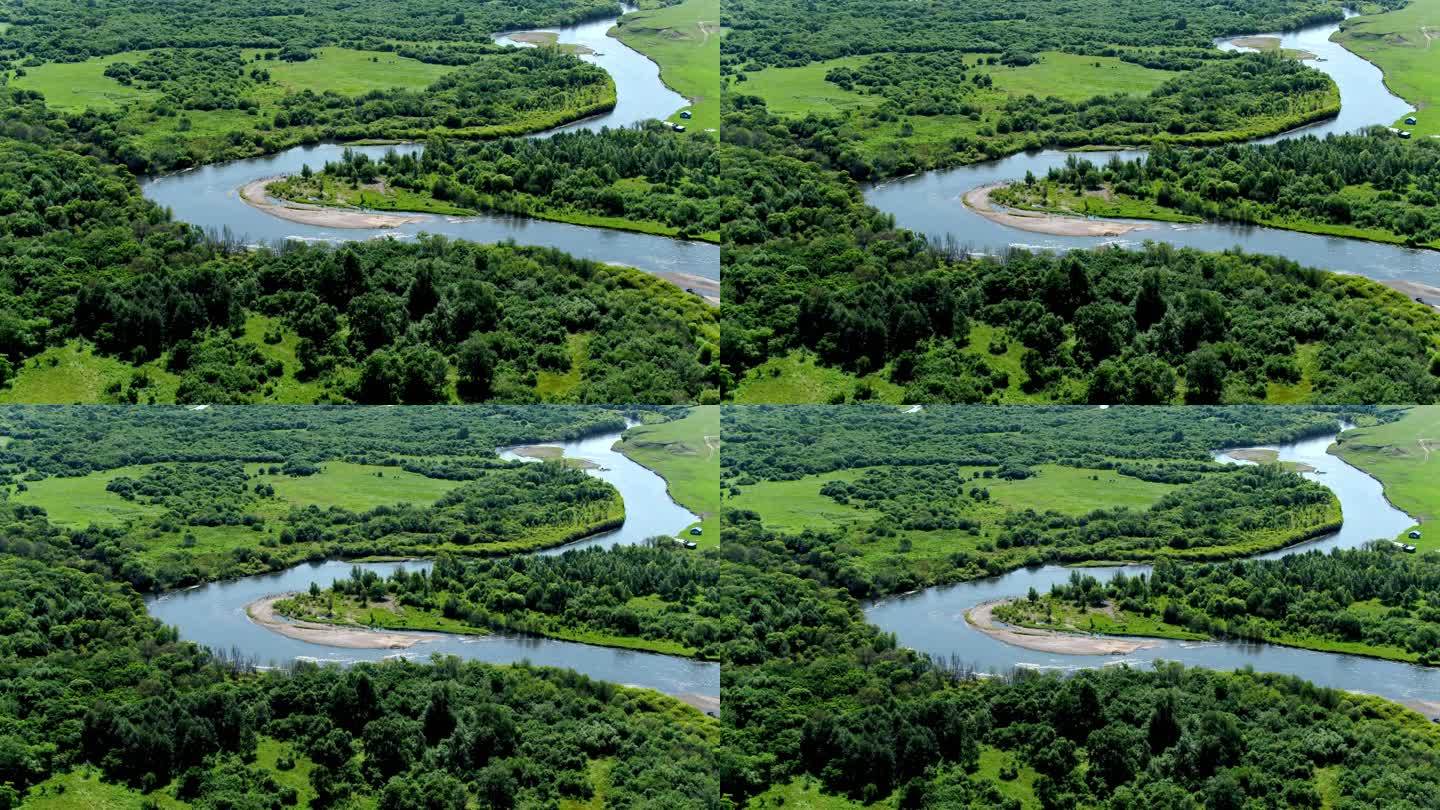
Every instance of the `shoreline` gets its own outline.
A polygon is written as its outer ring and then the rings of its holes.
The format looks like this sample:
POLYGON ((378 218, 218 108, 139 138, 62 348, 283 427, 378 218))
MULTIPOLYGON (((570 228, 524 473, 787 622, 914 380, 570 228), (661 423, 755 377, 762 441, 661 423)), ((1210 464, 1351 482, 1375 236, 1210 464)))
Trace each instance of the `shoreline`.
POLYGON ((282 219, 312 226, 354 229, 376 229, 393 228, 425 221, 427 216, 376 213, 293 202, 274 202, 268 193, 268 184, 286 178, 281 175, 255 179, 240 187, 238 194, 243 202, 263 212, 282 219))
POLYGON ((296 592, 286 592, 263 597, 246 605, 245 612, 248 619, 258 625, 286 637, 325 646, 352 649, 408 649, 416 644, 427 640, 427 636, 415 633, 399 633, 391 631, 382 631, 305 621, 283 619, 275 611, 274 606, 277 601, 294 596, 296 592))
POLYGON ((1001 211, 996 209, 990 198, 991 192, 1010 184, 1006 183, 992 183, 972 189, 961 196, 964 206, 983 218, 1000 225, 1030 232, 1061 236, 1096 237, 1111 237, 1122 236, 1131 232, 1153 228, 1153 224, 1115 220, 1093 219, 1030 211, 1016 210, 1001 211))
POLYGON ((1162 642, 1158 640, 1130 641, 1112 638, 1074 634, 997 624, 992 614, 996 607, 1015 601, 1012 597, 984 602, 966 610, 964 614, 965 621, 978 631, 1003 643, 1037 651, 1071 655, 1124 655, 1140 650, 1159 646, 1162 642))

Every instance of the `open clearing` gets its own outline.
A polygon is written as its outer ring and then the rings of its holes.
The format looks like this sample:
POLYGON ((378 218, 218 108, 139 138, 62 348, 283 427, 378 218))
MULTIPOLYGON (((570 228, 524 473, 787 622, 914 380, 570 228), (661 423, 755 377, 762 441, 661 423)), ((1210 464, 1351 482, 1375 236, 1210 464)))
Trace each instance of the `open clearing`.
POLYGON ((1071 655, 1121 655, 1157 646, 1159 641, 1129 641, 998 624, 993 617, 993 610, 1010 600, 1000 600, 980 604, 965 612, 965 620, 981 633, 1007 644, 1037 651, 1071 655))
POLYGON ((997 209, 990 199, 991 193, 1006 184, 990 184, 973 189, 963 195, 963 204, 980 216, 998 224, 1030 232, 1067 236, 1120 236, 1131 232, 1151 228, 1150 224, 1088 218, 1014 209, 997 209))
POLYGON ((661 79, 668 86, 692 101, 690 120, 681 119, 677 109, 668 120, 680 123, 695 131, 719 131, 719 76, 720 44, 719 23, 720 15, 719 0, 686 0, 679 4, 658 9, 638 11, 624 15, 611 33, 626 45, 649 57, 659 65, 661 79))
POLYGON ((1410 409, 1399 421, 1376 427, 1363 427, 1343 433, 1331 452, 1375 477, 1384 485, 1385 495, 1395 506, 1416 517, 1421 524, 1422 539, 1404 539, 1424 550, 1440 550, 1440 406, 1421 406, 1410 409))
POLYGON ((720 456, 717 451, 720 433, 720 406, 697 406, 683 419, 665 423, 638 426, 627 431, 617 448, 628 457, 665 477, 670 495, 675 501, 701 517, 702 536, 696 537, 688 534, 689 526, 681 536, 696 541, 701 548, 717 547, 719 543, 719 500, 720 456))
POLYGON ((1421 136, 1440 135, 1440 48, 1433 47, 1434 41, 1440 34, 1440 0, 1409 0, 1408 4, 1399 10, 1348 19, 1333 38, 1351 51, 1372 62, 1384 72, 1386 85, 1395 93, 1418 108, 1416 125, 1403 124, 1403 119, 1394 123, 1421 136))

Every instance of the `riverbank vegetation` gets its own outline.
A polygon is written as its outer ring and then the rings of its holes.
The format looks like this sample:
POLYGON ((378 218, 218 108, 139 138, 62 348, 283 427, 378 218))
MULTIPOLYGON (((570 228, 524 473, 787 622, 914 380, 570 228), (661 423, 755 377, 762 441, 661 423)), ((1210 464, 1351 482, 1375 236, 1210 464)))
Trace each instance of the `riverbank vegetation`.
POLYGON ((497 560, 463 561, 441 553, 429 573, 399 571, 384 580, 372 572, 355 569, 350 577, 274 603, 276 612, 295 619, 378 628, 485 634, 489 632, 534 634, 594 644, 716 660, 722 635, 736 623, 718 612, 719 567, 713 558, 676 545, 670 538, 658 537, 652 545, 574 550, 555 556, 514 556, 497 560))
POLYGON ((445 138, 431 138, 420 155, 389 153, 377 161, 362 153, 346 151, 339 162, 327 163, 319 172, 298 174, 267 186, 273 196, 308 203, 463 215, 485 211, 718 242, 721 201, 719 155, 711 138, 675 134, 662 124, 654 123, 633 129, 566 132, 544 139, 513 139, 464 145, 445 138))
POLYGON ((1006 622, 1050 629, 1081 629, 1095 632, 1145 636, 1234 638, 1433 665, 1440 664, 1440 606, 1430 602, 1440 576, 1440 555, 1409 555, 1386 540, 1379 540, 1369 549, 1296 554, 1276 560, 1250 560, 1202 566, 1160 563, 1149 576, 1126 576, 1122 571, 1106 584, 1076 572, 1069 583, 1054 586, 1048 595, 1033 594, 996 611, 996 617, 1006 622))
MULTIPOLYGON (((447 551, 457 556, 502 556, 556 545, 620 525, 625 507, 613 486, 560 461, 535 463, 501 461, 493 452, 499 446, 578 437, 625 426, 618 411, 580 408, 351 409, 308 406, 299 408, 9 409, 0 412, 6 443, 3 491, 8 502, 64 535, 95 565, 144 592, 285 568, 298 562, 336 557, 418 556, 447 551)), ((663 414, 680 419, 683 410, 663 414)))
POLYGON ((56 392, 77 392, 83 401, 214 403, 352 401, 379 404, 498 400, 521 401, 685 402, 719 397, 718 322, 712 307, 666 282, 636 270, 581 260, 551 249, 455 242, 436 237, 410 242, 378 240, 337 247, 290 242, 278 247, 247 249, 225 234, 204 235, 143 198, 133 177, 81 154, 73 132, 24 92, 6 91, 0 104, 15 115, 10 129, 34 142, 0 141, 0 175, 11 192, 1 201, 0 384, 3 398, 44 402, 75 401, 56 392))
POLYGON ((827 551, 800 534, 766 528, 752 512, 728 511, 722 554, 734 564, 734 587, 749 589, 758 643, 722 663, 726 740, 721 766, 724 794, 738 806, 772 808, 796 799, 811 807, 904 807, 1209 806, 1233 802, 1290 806, 1424 807, 1436 786, 1434 769, 1410 767, 1412 762, 1440 762, 1440 732, 1420 715, 1380 699, 1316 687, 1297 678, 1242 671, 1227 673, 1163 663, 1144 671, 1121 665, 1081 671, 1072 676, 1024 671, 976 678, 960 657, 947 661, 928 660, 897 646, 893 636, 865 623, 858 602, 843 596, 827 551))
POLYGON ((733 408, 724 413, 726 442, 721 481, 726 509, 756 514, 769 528, 793 534, 831 581, 864 599, 1051 562, 1226 559, 1277 549, 1337 529, 1341 520, 1338 503, 1328 490, 1279 465, 1239 466, 1212 460, 1212 449, 1279 442, 1335 432, 1340 413, 1382 423, 1398 418, 1398 411, 1365 409, 1347 412, 1299 408, 1065 408, 938 407, 910 413, 883 406, 733 408))
POLYGON ((721 415, 719 406, 702 406, 690 409, 684 417, 646 423, 626 430, 616 449, 628 458, 657 473, 666 481, 668 494, 677 503, 699 516, 700 522, 685 529, 679 538, 696 543, 699 548, 718 547, 720 531, 719 514, 720 499, 719 484, 721 455, 721 415), (702 532, 697 536, 691 531, 698 527, 702 532))
POLYGON ((722 224, 726 389, 737 402, 756 401, 747 389, 809 397, 818 389, 830 402, 887 397, 910 402, 1208 403, 1277 402, 1431 402, 1440 392, 1440 318, 1432 309, 1370 280, 1315 271, 1276 257, 1201 252, 1162 245, 1053 254, 1011 250, 1000 256, 972 257, 960 246, 930 244, 864 203, 855 182, 834 170, 828 139, 807 122, 776 118, 754 99, 730 99, 721 167, 739 205, 728 211, 722 224), (814 370, 842 370, 844 378, 821 385, 772 378, 806 371, 796 355, 815 357, 814 370))
POLYGON ((1009 205, 1087 215, 1137 217, 1178 220, 1219 220, 1440 249, 1440 214, 1435 203, 1440 190, 1440 141, 1403 141, 1378 128, 1368 134, 1289 139, 1271 144, 1205 149, 1156 148, 1143 158, 1097 166, 1078 157, 1050 171, 1047 177, 1010 185, 994 199, 1009 205))

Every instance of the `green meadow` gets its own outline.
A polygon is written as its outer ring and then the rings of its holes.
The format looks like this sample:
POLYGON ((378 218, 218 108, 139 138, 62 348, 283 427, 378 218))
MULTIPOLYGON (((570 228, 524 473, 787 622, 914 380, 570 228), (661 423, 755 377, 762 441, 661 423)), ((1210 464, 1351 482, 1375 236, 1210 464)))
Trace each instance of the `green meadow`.
POLYGON ((719 541, 720 411, 719 406, 697 406, 683 419, 662 423, 642 425, 626 431, 617 449, 636 462, 654 471, 665 479, 671 496, 675 501, 701 517, 702 537, 688 535, 688 528, 680 535, 686 539, 694 539, 701 548, 718 547, 719 541))
POLYGON ((1405 539, 1425 550, 1440 550, 1440 406, 1420 406, 1412 408, 1399 420, 1385 425, 1359 428, 1344 432, 1330 451, 1379 480, 1389 502, 1418 519, 1423 537, 1419 540, 1405 539))
POLYGON ((721 33, 719 0, 685 0, 678 4, 657 9, 636 11, 623 16, 611 33, 623 43, 649 57, 659 65, 661 78, 665 84, 691 100, 691 120, 680 119, 678 109, 667 119, 697 131, 719 131, 719 70, 721 33))
POLYGON ((1347 21, 1333 38, 1348 49, 1378 66, 1384 72, 1386 85, 1395 93, 1418 108, 1417 125, 1406 125, 1401 119, 1394 124, 1414 132, 1419 138, 1440 134, 1440 48, 1433 47, 1440 38, 1440 0, 1410 0, 1399 10, 1353 18, 1347 21))
MULTIPOLYGON (((1173 76, 1172 72, 1141 67, 1110 57, 1087 57, 1057 52, 1042 52, 1040 62, 1025 67, 985 66, 994 84, 993 90, 976 91, 974 98, 984 109, 977 120, 962 115, 904 116, 903 120, 883 121, 863 115, 852 116, 850 122, 863 136, 862 149, 873 154, 901 143, 920 156, 941 155, 950 150, 949 143, 957 135, 976 137, 982 128, 995 126, 1006 99, 1028 95, 1054 96, 1070 101, 1082 101, 1101 94, 1147 94, 1173 76), (902 129, 906 124, 912 128, 908 135, 902 129)), ((814 112, 823 115, 847 112, 860 112, 880 106, 883 97, 846 90, 825 80, 826 74, 835 67, 854 67, 865 64, 871 56, 855 56, 823 61, 799 67, 769 68, 745 74, 746 82, 731 84, 732 91, 764 97, 769 109, 779 115, 800 117, 814 112)))

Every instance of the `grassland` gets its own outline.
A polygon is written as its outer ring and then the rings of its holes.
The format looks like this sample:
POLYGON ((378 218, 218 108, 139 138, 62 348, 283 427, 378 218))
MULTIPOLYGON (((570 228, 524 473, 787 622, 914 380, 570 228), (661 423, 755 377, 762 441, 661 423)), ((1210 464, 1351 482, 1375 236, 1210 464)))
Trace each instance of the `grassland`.
POLYGON ((1389 501, 1417 519, 1422 536, 1419 540, 1404 538, 1423 550, 1440 551, 1440 406, 1422 406, 1410 409, 1400 420, 1376 427, 1363 427, 1344 432, 1330 451, 1379 480, 1389 501))
MULTIPOLYGON (((1069 101, 1082 101, 1098 95, 1120 93, 1146 95, 1176 74, 1167 71, 1145 68, 1110 57, 1086 57, 1057 52, 1043 52, 1041 62, 1023 67, 994 66, 985 68, 993 83, 993 89, 977 91, 973 99, 984 109, 977 119, 961 115, 907 116, 902 120, 886 121, 862 115, 851 115, 851 124, 864 136, 860 149, 870 156, 900 145, 918 155, 928 157, 947 153, 955 136, 978 137, 982 129, 993 129, 1001 116, 1000 109, 1007 99, 1027 95, 1056 96, 1069 101), (914 130, 906 136, 901 129, 908 124, 914 130)), ((780 115, 800 117, 811 113, 826 114, 862 112, 881 105, 883 98, 846 90, 824 79, 831 68, 863 66, 871 57, 845 57, 792 68, 770 68, 746 74, 746 81, 732 86, 735 91, 764 97, 770 110, 780 115)), ((1010 151, 1021 148, 1022 140, 1019 135, 1011 138, 1010 151)))
POLYGON ((624 15, 611 33, 623 43, 658 63, 662 82, 690 100, 692 117, 688 121, 679 117, 678 109, 667 119, 701 132, 717 132, 719 125, 719 70, 721 37, 719 0, 686 0, 678 4, 658 9, 637 11, 624 15))
POLYGON ((638 426, 626 431, 617 449, 636 462, 654 471, 666 480, 671 497, 678 503, 701 517, 702 536, 690 536, 687 527, 680 537, 695 540, 700 547, 718 547, 719 542, 720 414, 720 406, 699 406, 692 409, 685 418, 669 422, 638 426))
POLYGON ((1440 0, 1410 0, 1404 7, 1396 11, 1353 18, 1345 22, 1333 39, 1351 51, 1375 64, 1384 73, 1386 85, 1396 94, 1417 107, 1417 125, 1407 125, 1401 119, 1394 124, 1413 131, 1418 138, 1440 134, 1440 48, 1434 45, 1440 38, 1440 0))
MULTIPOLYGON (((279 537, 291 510, 312 506, 362 512, 382 506, 404 504, 427 506, 463 482, 429 478, 396 468, 328 460, 317 474, 301 477, 267 473, 265 464, 246 464, 251 486, 265 483, 274 488, 275 498, 263 498, 245 511, 258 519, 253 525, 180 525, 164 518, 167 510, 160 506, 128 501, 105 488, 117 476, 135 477, 145 472, 145 466, 126 467, 74 477, 52 477, 26 484, 26 490, 11 495, 16 502, 43 507, 56 525, 78 529, 91 525, 128 528, 129 539, 140 546, 140 559, 159 568, 183 558, 210 572, 230 570, 236 550, 244 549, 269 558, 256 570, 269 570, 317 556, 334 556, 340 549, 325 541, 281 543, 279 537)), ((473 546, 427 541, 415 547, 408 536, 386 540, 406 555, 447 551, 458 554, 509 554, 555 545, 589 534, 594 530, 556 525, 536 528, 519 539, 473 546)), ((603 519, 603 527, 619 524, 625 511, 617 498, 603 519)), ((248 569, 230 573, 256 573, 248 569)))
MULTIPOLYGON (((977 531, 947 530, 900 530, 892 537, 871 537, 864 530, 883 516, 880 511, 841 503, 819 493, 824 484, 832 480, 855 481, 865 469, 848 469, 786 481, 763 481, 739 487, 739 494, 727 493, 726 507, 757 511, 767 527, 784 533, 805 530, 839 531, 849 537, 851 547, 860 554, 855 564, 871 574, 889 568, 897 557, 903 556, 907 567, 924 579, 949 568, 949 556, 956 552, 982 553, 1005 570, 1023 565, 1031 550, 1022 548, 998 549, 993 545, 1006 512, 1030 509, 1040 512, 1051 510, 1070 515, 1082 515, 1098 509, 1116 507, 1147 508, 1173 489, 1172 485, 1148 482, 1107 470, 1093 470, 1042 464, 1034 477, 1021 480, 984 479, 991 501, 976 507, 973 515, 983 526, 977 531)), ((967 476, 981 468, 961 467, 960 475, 967 476)))

